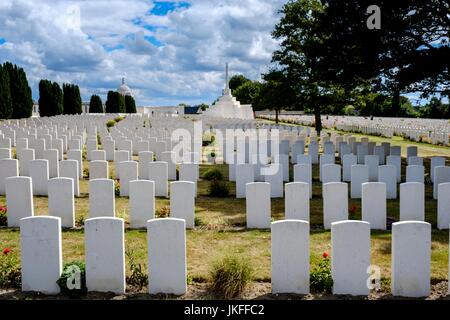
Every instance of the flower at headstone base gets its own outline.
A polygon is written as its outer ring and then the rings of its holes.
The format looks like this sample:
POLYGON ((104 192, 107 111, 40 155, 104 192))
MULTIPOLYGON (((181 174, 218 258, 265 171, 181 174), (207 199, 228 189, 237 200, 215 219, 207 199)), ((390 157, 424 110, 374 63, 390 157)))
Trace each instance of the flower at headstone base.
POLYGON ((324 253, 322 255, 324 259, 327 259, 329 256, 330 255, 326 252, 322 252, 324 253))
POLYGON ((3 254, 6 255, 11 252, 11 249, 10 248, 6 248, 3 250, 3 254))
POLYGON ((0 206, 0 213, 7 213, 7 206, 0 206))

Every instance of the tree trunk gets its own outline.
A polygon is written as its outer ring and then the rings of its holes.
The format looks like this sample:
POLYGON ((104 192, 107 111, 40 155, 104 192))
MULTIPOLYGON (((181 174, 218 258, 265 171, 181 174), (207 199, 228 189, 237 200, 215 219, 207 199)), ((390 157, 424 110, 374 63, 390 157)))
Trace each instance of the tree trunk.
POLYGON ((314 108, 315 122, 315 128, 318 136, 320 136, 320 133, 322 129, 321 114, 320 109, 320 105, 316 104, 314 108))
POLYGON ((398 117, 400 114, 400 90, 396 88, 393 93, 391 108, 392 110, 392 116, 394 117, 398 117))
POLYGON ((277 109, 275 109, 276 116, 275 119, 277 125, 279 122, 279 110, 277 109))

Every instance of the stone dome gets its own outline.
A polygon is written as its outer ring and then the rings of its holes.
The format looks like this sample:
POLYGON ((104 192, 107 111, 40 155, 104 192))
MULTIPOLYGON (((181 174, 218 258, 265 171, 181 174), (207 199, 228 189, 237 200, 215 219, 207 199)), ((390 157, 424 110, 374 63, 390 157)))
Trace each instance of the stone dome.
POLYGON ((133 96, 131 89, 125 84, 125 80, 126 79, 122 78, 122 84, 118 89, 117 91, 123 96, 133 96))

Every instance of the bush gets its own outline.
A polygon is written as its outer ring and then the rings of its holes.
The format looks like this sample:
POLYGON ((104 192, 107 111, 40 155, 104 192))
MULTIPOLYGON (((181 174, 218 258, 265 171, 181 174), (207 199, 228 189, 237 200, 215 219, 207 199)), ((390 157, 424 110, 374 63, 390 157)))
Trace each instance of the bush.
POLYGON ((17 256, 13 251, 13 250, 9 248, 5 248, 0 254, 0 288, 21 288, 21 271, 19 262, 17 256))
POLYGON ((224 178, 223 174, 222 173, 219 169, 208 169, 203 175, 202 177, 203 179, 211 181, 212 180, 223 180, 224 178))
POLYGON ((107 128, 110 128, 115 126, 116 122, 117 121, 111 120, 106 123, 107 128))
POLYGON ((158 218, 162 218, 169 217, 170 215, 170 206, 165 206, 158 208, 155 212, 155 216, 158 218))
POLYGON ((57 281, 58 285, 62 294, 72 297, 79 297, 87 293, 86 281, 85 262, 75 261, 65 264, 63 270, 61 277, 57 281))
POLYGON ((228 183, 226 181, 216 180, 217 179, 210 181, 209 190, 209 196, 216 197, 226 197, 228 196, 230 192, 228 183))
POLYGON ((7 226, 7 207, 5 206, 0 206, 0 226, 7 226))
POLYGON ((323 260, 319 264, 310 274, 310 287, 312 291, 319 292, 332 293, 333 281, 331 273, 331 263, 327 253, 325 251, 323 254, 323 260))
POLYGON ((123 116, 119 116, 119 117, 114 118, 114 121, 117 123, 125 119, 124 118, 123 116))
POLYGON ((252 274, 253 272, 251 267, 247 261, 236 257, 226 257, 221 260, 213 264, 210 274, 212 279, 212 290, 224 298, 227 299, 236 297, 242 293, 246 286, 252 279, 252 274))
POLYGON ((120 195, 120 180, 117 179, 115 182, 115 196, 119 197, 120 195))
POLYGON ((142 266, 141 264, 137 264, 135 261, 134 256, 134 252, 132 249, 128 249, 125 253, 127 257, 129 262, 130 270, 131 275, 126 277, 126 283, 139 291, 143 288, 148 285, 148 277, 143 270, 146 270, 146 265, 142 266))

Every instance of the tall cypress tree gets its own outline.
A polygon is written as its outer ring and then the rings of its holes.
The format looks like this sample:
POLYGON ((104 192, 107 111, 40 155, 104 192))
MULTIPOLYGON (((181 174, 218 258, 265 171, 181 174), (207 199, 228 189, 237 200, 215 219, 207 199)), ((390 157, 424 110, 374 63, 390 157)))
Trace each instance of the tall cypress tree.
POLYGON ((29 86, 25 71, 17 66, 9 62, 6 62, 3 67, 7 70, 9 77, 10 91, 12 107, 12 113, 11 117, 15 119, 26 118, 31 117, 33 108, 32 92, 29 86))
POLYGON ((125 100, 123 96, 119 93, 114 91, 109 91, 108 94, 106 104, 105 112, 108 113, 125 113, 125 100))
POLYGON ((69 84, 63 84, 63 113, 66 114, 81 114, 82 112, 82 102, 79 88, 77 85, 69 84))
POLYGON ((39 91, 40 95, 39 102, 39 106, 40 116, 43 117, 47 116, 48 117, 63 114, 63 93, 58 83, 47 80, 41 80, 39 84, 39 91))
POLYGON ((126 113, 135 113, 137 112, 136 108, 135 99, 131 96, 127 96, 129 95, 125 96, 125 105, 126 113))
POLYGON ((8 119, 11 117, 12 113, 12 102, 10 88, 10 81, 8 71, 1 64, 0 66, 0 119, 8 119))
POLYGON ((92 95, 90 100, 89 109, 89 113, 104 113, 103 106, 101 98, 97 95, 92 95))

